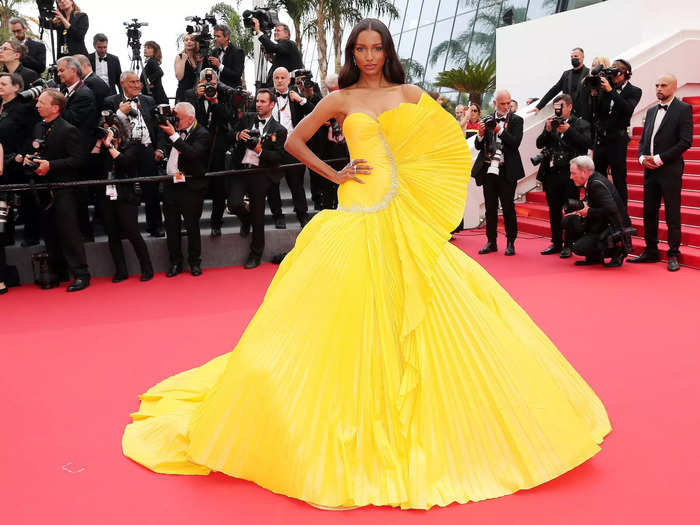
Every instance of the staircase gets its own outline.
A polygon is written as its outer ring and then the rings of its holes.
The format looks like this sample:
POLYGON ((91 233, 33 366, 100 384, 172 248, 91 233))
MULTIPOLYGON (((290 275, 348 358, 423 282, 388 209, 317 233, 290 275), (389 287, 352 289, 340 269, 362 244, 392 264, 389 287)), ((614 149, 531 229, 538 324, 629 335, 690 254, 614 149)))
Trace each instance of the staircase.
MULTIPOLYGON (((680 264, 700 269, 700 96, 682 98, 693 107, 694 136, 691 147, 684 155, 685 163, 681 199, 681 219, 682 227, 680 264)), ((637 151, 642 131, 642 127, 635 127, 628 149, 627 161, 628 173, 627 177, 629 197, 628 210, 633 225, 637 230, 637 235, 633 239, 634 254, 640 254, 644 247, 643 208, 643 170, 638 161, 637 151)), ((550 236, 546 199, 543 191, 529 191, 525 197, 525 202, 516 204, 519 231, 545 236, 550 236)), ((664 219, 663 203, 660 212, 659 235, 660 242, 659 247, 663 259, 668 247, 665 242, 667 238, 667 229, 664 219)))

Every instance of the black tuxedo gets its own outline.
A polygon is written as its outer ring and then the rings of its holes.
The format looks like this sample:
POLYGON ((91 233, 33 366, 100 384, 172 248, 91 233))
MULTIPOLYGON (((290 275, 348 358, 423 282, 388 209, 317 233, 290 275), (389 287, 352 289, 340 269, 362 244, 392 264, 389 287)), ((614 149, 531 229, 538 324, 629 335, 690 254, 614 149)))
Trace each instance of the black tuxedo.
MULTIPOLYGON (((120 62, 118 57, 109 53, 108 52, 104 58, 107 63, 108 75, 110 92, 114 94, 123 92, 120 83, 120 77, 122 73, 120 62)), ((97 57, 95 52, 88 55, 94 72, 96 70, 96 60, 100 59, 97 57)))
POLYGON ((549 148, 553 152, 552 161, 546 159, 541 163, 537 178, 543 183, 549 209, 552 245, 561 246, 563 237, 561 228, 562 210, 568 199, 579 199, 578 190, 570 178, 569 161, 577 156, 586 154, 591 144, 591 135, 590 124, 585 120, 572 115, 568 121, 570 127, 564 134, 560 134, 555 128, 548 132, 545 126, 535 142, 538 148, 549 148))
MULTIPOLYGON (((264 228, 265 198, 269 188, 275 184, 279 184, 282 174, 277 168, 280 164, 288 131, 273 118, 269 118, 263 129, 263 136, 274 137, 274 140, 264 141, 259 158, 259 168, 270 168, 263 173, 233 175, 230 179, 228 205, 230 211, 238 216, 243 224, 252 225, 251 253, 261 256, 265 245, 264 228), (249 195, 250 205, 247 209, 243 197, 249 195)), ((236 127, 235 137, 240 131, 257 127, 257 115, 253 113, 247 113, 241 118, 236 127)), ((236 168, 246 168, 251 166, 241 164, 247 149, 243 140, 237 140, 234 152, 234 161, 236 168)))
MULTIPOLYGON (((35 81, 39 76, 35 70, 27 68, 21 62, 14 72, 22 77, 24 84, 24 89, 28 89, 31 83, 35 81)), ((1 72, 9 72, 6 66, 3 66, 1 72)))
POLYGON ((159 63, 151 56, 146 62, 140 78, 143 85, 143 94, 151 96, 154 100, 156 104, 168 104, 169 101, 162 84, 163 71, 159 63))
POLYGON ((475 142, 475 148, 479 151, 472 172, 477 185, 484 185, 487 237, 489 241, 495 243, 497 238, 498 204, 500 199, 506 230, 507 239, 513 241, 517 236, 517 222, 514 205, 515 189, 518 181, 525 176, 519 151, 519 147, 523 136, 523 119, 514 113, 508 113, 505 122, 500 124, 504 128, 500 137, 504 161, 499 168, 499 175, 492 175, 487 173, 489 163, 484 152, 484 141, 477 138, 475 142))
POLYGON ((581 115, 581 109, 577 101, 579 98, 579 92, 581 88, 581 80, 589 74, 589 70, 585 65, 578 70, 571 69, 564 71, 558 82, 540 99, 536 106, 540 110, 544 108, 558 93, 569 94, 572 98, 574 102, 574 111, 577 115, 581 115))
POLYGON ((81 83, 78 88, 74 90, 72 94, 68 96, 66 106, 62 114, 62 118, 80 130, 86 152, 94 145, 95 131, 98 120, 98 110, 95 97, 90 88, 81 83))
POLYGON ((33 129, 36 118, 31 104, 22 101, 17 97, 3 105, 0 114, 0 142, 3 146, 5 165, 4 175, 0 178, 0 183, 23 182, 23 170, 21 166, 13 161, 16 155, 25 151, 33 136, 33 129))
POLYGON ((267 82, 267 87, 273 87, 272 77, 275 69, 279 67, 284 67, 290 72, 296 69, 304 68, 301 54, 295 42, 290 39, 280 41, 276 43, 271 40, 267 35, 261 33, 259 39, 260 43, 264 49, 266 53, 274 55, 268 75, 267 82))
POLYGON ((84 84, 89 87, 94 94, 98 110, 102 110, 105 98, 111 95, 111 91, 108 85, 99 77, 93 72, 83 79, 84 84))
POLYGON ((229 43, 221 59, 221 63, 224 68, 217 72, 221 82, 232 87, 240 87, 244 68, 244 62, 245 56, 243 50, 229 43))
MULTIPOLYGON (((89 277, 86 257, 78 219, 78 192, 73 189, 61 189, 53 191, 53 204, 42 209, 41 218, 41 229, 49 256, 49 262, 52 273, 59 276, 64 275, 67 266, 75 277, 89 277)), ((41 122, 35 126, 34 137, 45 139, 42 157, 50 162, 50 171, 40 180, 48 182, 65 182, 77 180, 87 158, 87 154, 79 130, 60 116, 48 126, 41 122)), ((50 201, 45 194, 43 201, 44 206, 50 201)))
POLYGON ((40 75, 46 68, 46 48, 43 42, 31 39, 27 37, 22 43, 27 47, 28 53, 22 60, 22 65, 36 72, 40 75))
POLYGON ((185 139, 180 137, 174 143, 168 138, 161 139, 161 146, 171 157, 176 149, 179 153, 177 166, 179 171, 187 176, 186 182, 176 183, 167 180, 164 185, 164 211, 168 250, 171 264, 182 265, 183 259, 181 244, 181 228, 183 219, 187 231, 188 241, 188 260, 190 267, 201 264, 201 250, 200 221, 204 197, 208 183, 205 177, 208 151, 210 138, 207 129, 195 122, 185 139))
POLYGON ((652 254, 658 253, 658 215, 662 197, 665 204, 665 218, 668 228, 669 256, 678 256, 681 237, 681 219, 680 215, 682 178, 684 166, 682 155, 692 145, 693 129, 692 106, 675 98, 670 103, 658 129, 652 140, 653 128, 658 113, 663 111, 657 105, 648 110, 638 152, 640 156, 650 155, 659 156, 663 164, 654 170, 644 168, 644 225, 646 250, 652 254))
MULTIPOLYGON (((156 104, 153 98, 147 95, 139 94, 137 96, 138 101, 137 103, 139 111, 148 129, 151 141, 155 148, 160 142, 160 130, 155 123, 153 115, 153 110, 156 104)), ((116 113, 119 109, 120 104, 125 101, 125 97, 120 94, 107 96, 104 101, 103 108, 112 110, 116 113)))
POLYGON ((89 19, 87 14, 83 12, 77 13, 73 12, 69 18, 70 26, 66 31, 61 23, 53 25, 57 30, 57 58, 79 54, 88 56, 88 51, 85 45, 84 39, 89 27, 89 19), (64 49, 64 45, 67 46, 67 53, 64 49))

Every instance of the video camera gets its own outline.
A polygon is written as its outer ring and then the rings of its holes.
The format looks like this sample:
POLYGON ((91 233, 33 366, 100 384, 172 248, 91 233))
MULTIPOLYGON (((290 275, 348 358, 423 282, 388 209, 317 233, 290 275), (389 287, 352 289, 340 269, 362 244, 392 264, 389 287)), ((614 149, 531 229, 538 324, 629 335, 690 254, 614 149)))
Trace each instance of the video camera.
POLYGON ((37 99, 44 90, 51 88, 57 88, 57 84, 52 80, 46 80, 41 77, 30 84, 31 87, 28 89, 17 93, 18 98, 23 101, 27 101, 37 99))
POLYGON ((55 29, 53 25, 53 19, 55 15, 54 11, 56 8, 54 0, 36 0, 36 2, 39 14, 39 26, 45 29, 55 29))
POLYGON ((261 31, 268 34, 274 30, 275 26, 280 23, 278 15, 278 11, 270 8, 260 8, 260 7, 253 10, 246 10, 242 12, 243 23, 244 27, 248 28, 252 31, 254 28, 253 18, 256 18, 259 22, 261 31))
POLYGON ((216 17, 212 14, 205 14, 205 17, 191 16, 186 16, 184 20, 193 22, 193 24, 186 26, 186 32, 194 37, 195 41, 199 43, 199 54, 205 64, 210 54, 211 43, 213 38, 213 34, 210 30, 209 25, 213 26, 217 24, 216 17))
POLYGON ((109 131, 111 130, 114 138, 116 139, 120 138, 119 128, 117 125, 117 116, 112 110, 105 110, 101 112, 101 116, 96 131, 96 137, 99 139, 105 139, 107 136, 109 131), (106 123, 107 128, 103 127, 106 123))
POLYGON ((296 85, 298 79, 303 83, 303 87, 308 89, 310 88, 314 88, 315 84, 312 79, 312 75, 311 71, 303 69, 296 69, 291 72, 290 77, 296 85))
POLYGON ((127 32, 128 46, 133 48, 135 46, 140 48, 140 38, 142 34, 139 28, 150 25, 146 22, 139 22, 137 18, 133 18, 131 22, 123 22, 127 32))
POLYGON ((601 87, 601 79, 605 77, 612 88, 614 79, 620 72, 617 68, 609 67, 605 67, 602 65, 598 65, 592 69, 589 76, 584 78, 584 84, 592 89, 599 90, 601 87))
POLYGON ((175 128, 177 123, 178 118, 174 111, 169 104, 161 104, 154 107, 153 112, 153 117, 157 125, 166 125, 169 121, 175 128))

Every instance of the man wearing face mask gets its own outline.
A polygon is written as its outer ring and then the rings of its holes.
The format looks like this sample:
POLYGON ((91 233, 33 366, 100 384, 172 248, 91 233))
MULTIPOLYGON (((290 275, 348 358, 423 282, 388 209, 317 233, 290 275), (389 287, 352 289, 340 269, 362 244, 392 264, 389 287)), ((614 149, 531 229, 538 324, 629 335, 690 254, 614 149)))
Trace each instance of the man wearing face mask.
POLYGON ((589 70, 584 64, 584 53, 582 48, 578 47, 572 50, 570 54, 572 69, 564 71, 558 82, 544 95, 537 105, 530 113, 537 113, 547 105, 557 94, 561 93, 570 95, 574 102, 574 114, 580 115, 581 108, 577 102, 578 94, 581 84, 581 80, 589 74, 589 70))

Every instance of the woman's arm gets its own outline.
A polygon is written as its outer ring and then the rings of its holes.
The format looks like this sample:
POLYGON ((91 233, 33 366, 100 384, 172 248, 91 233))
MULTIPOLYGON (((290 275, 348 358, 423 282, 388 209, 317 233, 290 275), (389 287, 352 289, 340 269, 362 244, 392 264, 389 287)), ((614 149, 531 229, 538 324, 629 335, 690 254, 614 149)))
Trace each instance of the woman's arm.
POLYGON ((185 65, 187 58, 183 57, 184 52, 182 53, 178 53, 175 58, 174 68, 175 70, 175 75, 178 81, 181 81, 184 76, 185 70, 185 65))

